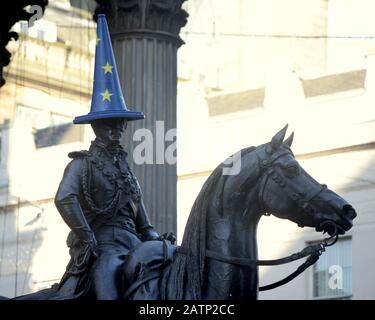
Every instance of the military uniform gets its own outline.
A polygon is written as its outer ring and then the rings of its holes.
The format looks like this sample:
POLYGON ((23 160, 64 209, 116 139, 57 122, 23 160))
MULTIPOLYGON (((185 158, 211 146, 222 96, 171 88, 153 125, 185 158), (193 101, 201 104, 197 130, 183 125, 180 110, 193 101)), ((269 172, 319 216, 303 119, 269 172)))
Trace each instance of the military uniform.
POLYGON ((120 145, 110 148, 96 139, 91 145, 89 151, 72 152, 68 155, 73 159, 66 168, 55 199, 55 203, 63 219, 72 230, 68 236, 67 243, 70 249, 71 260, 60 286, 64 285, 67 280, 73 276, 76 281, 69 285, 69 292, 74 296, 87 293, 92 279, 97 299, 117 299, 117 293, 121 288, 117 287, 119 282, 117 271, 129 250, 142 241, 156 239, 157 235, 149 221, 141 199, 141 191, 139 185, 126 160, 127 154, 120 145), (98 259, 93 258, 93 245, 97 249, 98 259))

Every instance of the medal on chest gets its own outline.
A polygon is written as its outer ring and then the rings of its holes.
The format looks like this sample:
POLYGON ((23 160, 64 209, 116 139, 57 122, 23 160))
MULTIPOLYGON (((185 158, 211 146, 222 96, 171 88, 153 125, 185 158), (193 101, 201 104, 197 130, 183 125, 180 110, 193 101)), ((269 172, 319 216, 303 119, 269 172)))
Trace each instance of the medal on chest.
POLYGON ((127 163, 123 158, 118 156, 108 157, 101 157, 96 156, 90 157, 90 161, 96 170, 97 170, 103 175, 104 179, 111 183, 116 190, 121 190, 122 193, 131 196, 133 200, 138 201, 140 198, 140 190, 137 182, 135 177, 131 171, 127 163))

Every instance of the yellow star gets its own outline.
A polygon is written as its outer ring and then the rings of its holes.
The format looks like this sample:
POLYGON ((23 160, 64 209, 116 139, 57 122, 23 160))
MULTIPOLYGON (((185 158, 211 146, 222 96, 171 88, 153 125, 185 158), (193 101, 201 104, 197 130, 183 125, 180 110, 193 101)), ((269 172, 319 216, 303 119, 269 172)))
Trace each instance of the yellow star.
POLYGON ((113 66, 112 66, 107 62, 105 66, 102 66, 102 67, 104 70, 104 74, 108 73, 112 73, 112 70, 113 66))
POLYGON ((113 94, 108 91, 108 89, 106 89, 103 93, 99 93, 103 96, 103 100, 101 101, 109 100, 107 101, 111 101, 110 97, 113 95, 113 94))
POLYGON ((101 38, 98 37, 98 35, 96 35, 96 45, 98 45, 98 44, 101 39, 101 38))

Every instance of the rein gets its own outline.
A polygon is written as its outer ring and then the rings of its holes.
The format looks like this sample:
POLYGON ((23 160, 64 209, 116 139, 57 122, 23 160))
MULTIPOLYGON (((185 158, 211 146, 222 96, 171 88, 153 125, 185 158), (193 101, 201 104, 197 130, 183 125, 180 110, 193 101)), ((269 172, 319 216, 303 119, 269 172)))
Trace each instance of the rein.
MULTIPOLYGON (((247 258, 235 257, 221 254, 211 250, 206 250, 205 257, 218 261, 242 267, 267 266, 274 266, 289 263, 303 258, 308 257, 295 271, 288 276, 274 283, 260 287, 259 286, 259 291, 264 291, 273 289, 283 285, 291 281, 303 272, 317 261, 322 253, 324 252, 326 247, 332 246, 338 240, 338 233, 336 235, 326 239, 319 243, 310 245, 298 252, 283 258, 272 260, 254 260, 247 258)), ((186 249, 178 246, 177 253, 186 254, 188 253, 186 249)))

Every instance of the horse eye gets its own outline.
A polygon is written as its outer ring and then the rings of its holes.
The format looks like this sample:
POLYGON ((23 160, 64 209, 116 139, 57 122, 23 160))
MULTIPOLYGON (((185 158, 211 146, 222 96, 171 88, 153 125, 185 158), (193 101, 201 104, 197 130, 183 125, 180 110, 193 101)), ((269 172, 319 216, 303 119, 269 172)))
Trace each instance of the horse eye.
POLYGON ((285 168, 286 171, 290 174, 294 175, 298 175, 299 173, 299 168, 297 164, 295 163, 290 163, 292 164, 288 164, 285 168))

